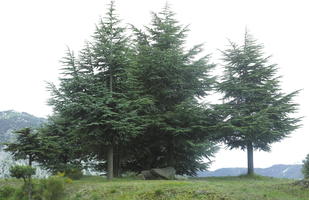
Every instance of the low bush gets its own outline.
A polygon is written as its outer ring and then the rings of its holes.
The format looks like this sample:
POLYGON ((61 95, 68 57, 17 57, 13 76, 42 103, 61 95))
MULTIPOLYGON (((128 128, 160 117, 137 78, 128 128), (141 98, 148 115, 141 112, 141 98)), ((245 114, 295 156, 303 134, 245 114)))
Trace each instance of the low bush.
POLYGON ((0 200, 7 200, 14 196, 16 191, 16 189, 10 186, 4 186, 0 188, 0 200))
POLYGON ((307 179, 309 179, 309 154, 308 154, 305 159, 304 161, 303 159, 303 164, 302 173, 304 174, 304 178, 307 179))
POLYGON ((65 173, 65 176, 69 178, 74 180, 78 180, 82 178, 83 174, 81 169, 75 168, 70 168, 66 169, 64 173, 65 173))
POLYGON ((36 184, 35 185, 33 197, 34 200, 59 200, 63 199, 64 196, 65 178, 57 176, 52 176, 46 179, 42 179, 36 184))
POLYGON ((10 167, 10 174, 11 176, 19 179, 22 178, 26 184, 27 181, 31 181, 31 176, 35 174, 36 169, 30 166, 17 165, 10 167))
MULTIPOLYGON (((23 179, 24 183, 23 187, 22 185, 22 190, 21 192, 23 195, 28 197, 28 199, 32 199, 33 190, 32 175, 34 175, 36 171, 36 169, 30 166, 16 165, 17 166, 12 166, 10 169, 10 175, 18 179, 23 179)), ((19 199, 21 200, 21 197, 17 199, 19 199)))
POLYGON ((29 196, 28 189, 28 185, 23 185, 23 186, 19 188, 15 188, 10 186, 4 186, 0 188, 0 200, 29 200, 29 198, 32 200, 62 200, 64 197, 65 182, 67 178, 62 177, 58 176, 53 176, 46 179, 37 180, 33 180, 31 184, 32 187, 31 196, 30 198, 29 196))

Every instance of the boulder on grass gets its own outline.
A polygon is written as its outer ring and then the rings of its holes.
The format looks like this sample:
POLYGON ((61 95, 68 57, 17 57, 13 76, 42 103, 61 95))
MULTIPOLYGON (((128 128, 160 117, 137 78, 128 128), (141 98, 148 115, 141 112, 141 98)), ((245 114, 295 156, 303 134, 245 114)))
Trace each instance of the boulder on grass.
POLYGON ((146 179, 144 175, 141 173, 137 175, 137 179, 140 180, 145 180, 146 179))
POLYGON ((176 172, 175 168, 171 167, 168 167, 164 168, 158 168, 152 169, 150 170, 151 174, 152 174, 157 177, 162 179, 169 180, 174 180, 175 178, 176 172))
POLYGON ((141 172, 141 175, 145 178, 143 179, 149 180, 153 180, 158 179, 149 171, 151 170, 145 170, 141 172))
POLYGON ((152 180, 173 180, 175 179, 176 171, 173 167, 168 167, 164 168, 156 168, 149 170, 145 170, 141 172, 138 176, 139 179, 152 180))

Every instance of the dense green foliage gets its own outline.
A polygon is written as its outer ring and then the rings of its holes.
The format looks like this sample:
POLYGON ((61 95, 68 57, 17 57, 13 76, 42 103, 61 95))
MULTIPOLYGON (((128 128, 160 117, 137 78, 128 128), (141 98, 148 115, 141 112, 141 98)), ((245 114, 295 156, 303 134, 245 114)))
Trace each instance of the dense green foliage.
POLYGON ((72 168, 67 168, 64 172, 64 176, 69 178, 73 180, 78 180, 82 178, 83 174, 82 170, 78 168, 76 168, 70 167, 72 168))
POLYGON ((180 25, 175 18, 174 14, 167 5, 159 14, 153 13, 151 24, 145 31, 134 28, 135 32, 136 40, 135 52, 136 56, 136 66, 133 71, 133 73, 138 81, 140 95, 149 97, 152 103, 151 110, 145 110, 144 115, 147 120, 143 134, 134 141, 134 145, 130 147, 133 151, 132 157, 128 166, 129 169, 138 171, 147 168, 174 166, 179 174, 187 174, 194 175, 197 170, 204 170, 208 165, 202 161, 206 157, 211 157, 215 151, 213 144, 209 140, 211 134, 213 133, 212 128, 216 123, 216 118, 212 116, 212 111, 205 105, 198 103, 198 98, 203 98, 207 96, 207 91, 211 90, 212 86, 215 81, 210 75, 210 70, 215 66, 208 63, 208 56, 202 56, 202 45, 197 45, 188 50, 185 50, 186 34, 189 29, 180 25))
POLYGON ((55 174, 58 172, 64 172, 72 168, 77 168, 81 169, 83 164, 81 164, 83 157, 87 151, 82 151, 83 146, 81 146, 79 137, 72 132, 71 126, 73 126, 72 122, 71 122, 66 119, 55 116, 56 117, 50 117, 48 121, 43 127, 39 129, 40 137, 40 153, 36 161, 43 167, 48 170, 55 174))
POLYGON ((196 170, 203 170, 207 165, 203 162, 203 158, 212 155, 215 149, 208 139, 211 126, 216 123, 215 119, 211 118, 211 113, 205 106, 198 103, 196 98, 205 97, 207 91, 211 89, 214 79, 209 76, 209 72, 214 66, 207 63, 208 57, 195 58, 202 52, 202 46, 198 45, 187 51, 184 47, 186 36, 187 28, 182 26, 175 20, 173 12, 166 6, 161 13, 153 14, 151 26, 147 28, 147 32, 140 31, 136 30, 137 40, 137 68, 135 72, 138 79, 141 83, 141 89, 142 95, 147 95, 153 100, 153 106, 151 111, 145 114, 149 120, 144 135, 137 140, 138 144, 134 145, 137 149, 135 154, 137 158, 136 164, 147 168, 171 166, 176 167, 177 173, 194 175, 196 170), (138 154, 140 144, 143 144, 145 150, 142 154, 138 154))
MULTIPOLYGON (((114 12, 114 7, 112 2, 105 18, 102 19, 96 29, 92 42, 87 44, 85 48, 81 52, 78 58, 74 57, 73 53, 69 51, 63 62, 66 67, 62 69, 64 77, 61 80, 59 89, 50 83, 50 88, 54 97, 50 101, 50 105, 54 106, 55 117, 63 119, 68 125, 61 129, 67 129, 64 133, 69 140, 76 141, 82 146, 76 148, 83 147, 89 151, 81 155, 85 159, 94 159, 98 161, 107 161, 107 167, 108 175, 111 179, 113 175, 114 153, 121 154, 117 150, 123 145, 128 142, 138 134, 141 128, 139 124, 139 118, 134 107, 134 99, 130 98, 130 91, 127 83, 128 77, 127 71, 131 64, 129 56, 130 52, 128 41, 123 28, 119 25, 120 22, 114 12)), ((119 166, 120 162, 115 159, 116 165, 119 166)), ((56 122, 55 126, 63 126, 56 122)))
POLYGON ((304 175, 305 179, 309 179, 309 153, 303 161, 303 165, 302 172, 304 175))
POLYGON ((23 166, 15 165, 17 166, 12 166, 10 169, 11 177, 14 177, 18 179, 22 178, 23 179, 25 183, 29 181, 31 178, 31 176, 35 174, 36 169, 30 166, 23 166))
POLYGON ((30 128, 26 128, 18 130, 15 133, 17 134, 16 141, 10 143, 6 143, 5 146, 4 150, 11 153, 16 160, 21 159, 27 159, 28 161, 29 166, 31 166, 33 161, 36 159, 40 149, 40 143, 39 136, 37 132, 33 132, 30 128))
POLYGON ((11 198, 12 199, 11 197, 14 196, 16 189, 14 187, 8 186, 3 186, 1 187, 0 188, 0 200, 7 200, 11 198))
POLYGON ((34 185, 34 199, 41 200, 59 200, 64 199, 65 183, 65 179, 61 177, 55 176, 51 176, 50 178, 38 180, 40 181, 34 185))
POLYGON ((287 94, 282 93, 279 83, 279 78, 277 75, 277 66, 274 64, 269 64, 269 57, 263 56, 263 46, 259 44, 246 32, 244 44, 240 46, 234 43, 230 42, 230 48, 223 52, 225 64, 225 68, 224 75, 218 89, 223 95, 224 104, 220 106, 224 121, 222 124, 219 137, 231 148, 236 148, 247 149, 248 153, 248 173, 253 174, 253 149, 266 151, 270 150, 270 144, 281 140, 298 127, 299 118, 295 118, 292 114, 296 112, 297 106, 293 101, 293 97, 299 92, 297 91, 287 94))
POLYGON ((53 176, 46 179, 37 180, 33 180, 31 183, 31 196, 29 196, 27 185, 23 185, 20 187, 13 187, 11 183, 9 184, 11 185, 1 185, 0 190, 0 200, 59 200, 64 199, 65 193, 64 195, 65 187, 65 179, 61 177, 57 176, 53 176))
MULTIPOLYGON (((194 175, 196 171, 205 169, 207 165, 203 159, 212 156, 216 149, 209 139, 216 121, 211 109, 205 105, 199 104, 196 98, 206 97, 214 82, 214 78, 210 76, 209 72, 214 66, 208 63, 208 56, 195 59, 202 51, 202 46, 198 45, 187 51, 184 48, 186 28, 181 27, 174 18, 174 14, 167 7, 158 15, 154 14, 151 26, 146 33, 136 30, 136 42, 131 42, 126 35, 126 29, 121 26, 112 2, 105 18, 101 19, 93 36, 93 41, 88 42, 85 47, 76 58, 70 50, 63 61, 64 65, 60 86, 49 85, 52 95, 49 103, 53 106, 55 113, 49 124, 41 130, 45 135, 54 137, 61 143, 58 155, 68 157, 64 160, 51 158, 47 159, 53 163, 73 164, 91 160, 99 161, 96 166, 107 170, 107 175, 111 178, 113 174, 117 176, 123 171, 139 171, 156 167, 174 166, 178 173, 194 175)), ((51 167, 48 162, 44 166, 51 167)))
MULTIPOLYGON (((36 174, 35 173, 36 169, 30 166, 25 166, 15 165, 17 166, 12 166, 10 169, 10 173, 11 177, 14 177, 18 179, 23 179, 24 183, 22 190, 23 197, 26 196, 28 200, 32 200, 33 186, 32 180, 32 176, 36 174)), ((20 199, 22 199, 21 197, 20 199)))

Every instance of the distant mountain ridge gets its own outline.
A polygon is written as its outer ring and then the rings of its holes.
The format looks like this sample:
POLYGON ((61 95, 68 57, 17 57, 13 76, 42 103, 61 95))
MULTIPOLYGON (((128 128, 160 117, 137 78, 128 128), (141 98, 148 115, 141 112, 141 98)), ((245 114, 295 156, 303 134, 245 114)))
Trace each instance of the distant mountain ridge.
MULTIPOLYGON (((266 176, 278 178, 301 179, 303 178, 303 175, 301 171, 302 165, 297 164, 293 165, 289 165, 277 164, 279 165, 274 165, 268 168, 255 168, 255 173, 264 176, 266 176)), ((198 177, 203 177, 222 176, 237 176, 242 174, 246 174, 247 170, 246 168, 223 168, 213 171, 206 171, 200 172, 198 173, 198 177)))
MULTIPOLYGON (((0 114, 0 143, 7 142, 13 140, 14 136, 12 132, 23 128, 30 127, 38 127, 47 120, 43 118, 39 118, 24 112, 18 112, 11 110, 7 110, 9 111, 1 111, 0 114)), ((0 148, 1 148, 1 144, 0 144, 0 148)))

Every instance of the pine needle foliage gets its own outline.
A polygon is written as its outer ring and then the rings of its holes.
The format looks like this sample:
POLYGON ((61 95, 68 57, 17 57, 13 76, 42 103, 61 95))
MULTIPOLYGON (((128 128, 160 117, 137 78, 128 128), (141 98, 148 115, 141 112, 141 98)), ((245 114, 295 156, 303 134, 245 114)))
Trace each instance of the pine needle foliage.
POLYGON ((210 75, 210 71, 214 68, 214 65, 209 63, 209 56, 199 56, 202 52, 202 45, 197 45, 188 50, 185 47, 188 27, 180 25, 171 9, 166 5, 160 13, 152 13, 152 20, 150 26, 143 30, 133 27, 135 34, 136 67, 134 72, 133 72, 139 82, 141 95, 146 96, 153 102, 152 110, 144 113, 146 118, 148 119, 145 131, 142 136, 138 138, 133 148, 138 148, 134 151, 141 153, 132 159, 131 168, 144 169, 148 169, 154 167, 160 167, 171 166, 176 167, 177 173, 186 174, 194 174, 197 170, 206 168, 208 166, 202 161, 205 156, 212 156, 215 151, 212 143, 208 140, 211 133, 210 127, 216 123, 215 118, 211 118, 209 114, 209 107, 198 103, 198 98, 206 97, 215 82, 215 78, 210 75), (206 126, 207 122, 211 126, 206 126), (144 143, 144 148, 140 146, 144 143))
POLYGON ((269 151, 272 143, 277 142, 286 137, 299 127, 300 118, 294 117, 297 110, 297 104, 292 100, 300 91, 296 91, 286 94, 283 93, 280 87, 280 76, 277 75, 278 68, 276 64, 269 64, 270 57, 264 55, 263 46, 256 41, 248 32, 245 32, 244 45, 238 45, 230 41, 230 48, 222 51, 225 64, 225 70, 221 82, 218 87, 218 91, 222 93, 224 103, 221 108, 221 112, 225 122, 221 124, 221 140, 231 148, 239 148, 243 150, 248 150, 248 173, 253 174, 253 149, 258 150, 269 151))
POLYGON ((138 135, 141 126, 137 125, 139 121, 134 104, 135 100, 131 98, 130 91, 130 86, 128 83, 128 72, 131 65, 130 48, 129 39, 125 34, 126 29, 121 26, 120 21, 115 13, 114 2, 112 1, 106 14, 106 17, 102 18, 97 26, 91 42, 87 42, 84 48, 76 58, 73 53, 69 50, 63 61, 64 66, 60 85, 57 89, 53 84, 48 85, 53 95, 49 103, 54 107, 54 112, 70 124, 71 133, 75 134, 83 146, 89 150, 88 158, 106 161, 109 167, 107 171, 110 178, 112 178, 113 170, 113 153, 114 149, 138 135))

